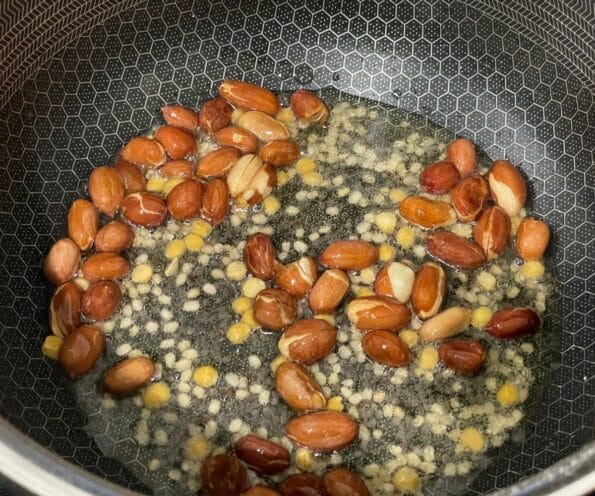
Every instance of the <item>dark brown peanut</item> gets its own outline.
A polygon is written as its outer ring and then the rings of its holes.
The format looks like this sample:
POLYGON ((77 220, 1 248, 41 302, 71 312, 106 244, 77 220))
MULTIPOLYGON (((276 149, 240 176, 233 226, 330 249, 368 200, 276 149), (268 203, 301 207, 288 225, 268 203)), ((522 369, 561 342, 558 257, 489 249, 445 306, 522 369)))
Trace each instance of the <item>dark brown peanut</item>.
POLYGON ((362 348, 368 357, 374 361, 390 367, 400 367, 409 363, 411 357, 407 345, 394 333, 384 330, 375 330, 366 333, 362 340, 362 348))
POLYGON ((64 337, 73 331, 80 323, 80 308, 82 293, 76 284, 67 281, 66 283, 58 287, 55 291, 50 303, 49 310, 49 324, 53 334, 60 337, 64 337))
POLYGON ((197 216, 201 210, 204 190, 204 185, 195 179, 187 179, 173 188, 167 196, 167 207, 170 214, 173 218, 179 221, 185 221, 197 216))
POLYGON ((67 374, 71 379, 75 379, 89 372, 102 354, 105 348, 105 336, 102 330, 98 327, 94 325, 82 325, 66 336, 60 349, 59 358, 60 363, 67 374))
POLYGON ((282 496, 328 496, 322 477, 312 474, 301 473, 289 476, 282 481, 281 482, 278 487, 281 492, 282 496))
POLYGON ((221 129, 229 125, 233 110, 224 98, 220 97, 216 97, 205 102, 202 106, 199 113, 199 124, 200 128, 204 133, 211 134, 215 134, 221 129))
POLYGON ((370 493, 363 481, 353 472, 345 468, 335 468, 326 473, 323 478, 325 486, 330 496, 370 496, 370 493))
POLYGON ((514 307, 503 309, 495 313, 486 326, 486 331, 496 338, 501 339, 513 339, 527 335, 531 335, 537 332, 541 324, 540 318, 534 310, 524 307, 514 307))
POLYGON ((244 250, 244 260, 250 273, 255 276, 266 281, 273 278, 276 258, 276 253, 271 239, 267 234, 261 233, 255 233, 248 238, 244 250))
POLYGON ((449 193, 460 177, 456 168, 449 161, 439 161, 430 165, 423 170, 419 177, 420 184, 425 191, 431 194, 440 195, 449 193))
POLYGON ((216 226, 225 220, 230 208, 230 197, 228 188, 226 182, 220 178, 214 178, 205 185, 202 203, 201 214, 211 225, 216 226))
POLYGON ((108 280, 98 281, 90 285, 88 289, 83 294, 81 302, 81 310, 87 319, 100 321, 108 318, 117 310, 121 297, 121 291, 119 285, 113 281, 108 280))
POLYGON ((474 270, 485 264, 486 260, 485 254, 480 246, 471 241, 446 231, 441 231, 429 235, 426 241, 426 248, 429 254, 448 265, 458 268, 468 270, 474 270))
POLYGON ((290 456, 289 451, 282 446, 266 439, 263 439, 253 435, 247 435, 237 440, 234 445, 234 451, 236 456, 247 465, 254 470, 262 474, 271 475, 282 473, 289 467, 290 461, 290 456))
POLYGON ((488 183, 482 176, 472 176, 463 179, 456 184, 451 191, 451 202, 456 212, 459 219, 464 222, 471 222, 475 220, 483 210, 489 198, 490 193, 488 183))
POLYGON ((486 357, 486 353, 483 347, 478 341, 469 339, 462 339, 441 344, 438 349, 438 353, 441 360, 447 367, 459 373, 466 375, 474 375, 479 371, 486 357))
POLYGON ((224 454, 220 454, 207 459, 202 466, 201 471, 201 477, 203 488, 209 496, 241 496, 250 486, 249 480, 246 470, 235 456, 224 454))

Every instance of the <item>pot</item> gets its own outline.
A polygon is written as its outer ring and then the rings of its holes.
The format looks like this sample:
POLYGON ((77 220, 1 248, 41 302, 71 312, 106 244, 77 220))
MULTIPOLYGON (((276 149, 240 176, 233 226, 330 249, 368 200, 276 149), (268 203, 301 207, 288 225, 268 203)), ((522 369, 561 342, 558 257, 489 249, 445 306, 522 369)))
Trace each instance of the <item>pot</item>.
MULTIPOLYGON (((540 380, 530 397, 528 414, 520 433, 498 450, 497 457, 466 487, 466 494, 585 494, 595 489, 594 400, 594 287, 593 151, 595 144, 595 21, 589 1, 569 3, 552 0, 529 3, 519 0, 341 2, 319 1, 242 2, 77 0, 54 2, 13 2, 0 5, 0 246, 0 460, 1 486, 10 494, 129 494, 150 492, 128 467, 106 456, 86 430, 90 419, 78 409, 72 386, 55 365, 40 354, 39 346, 47 331, 47 304, 51 289, 39 269, 51 242, 64 236, 67 206, 84 192, 91 167, 107 162, 127 140, 151 128, 162 104, 174 102, 193 107, 212 94, 223 77, 246 79, 276 90, 289 91, 301 86, 313 89, 331 87, 423 115, 432 123, 473 139, 491 158, 507 157, 530 179, 531 208, 552 226, 553 240, 549 255, 558 286, 546 316, 551 334, 538 351, 540 380)), ((134 464, 136 446, 131 438, 107 431, 102 435, 118 437, 119 449, 130 450, 128 464, 134 464)))

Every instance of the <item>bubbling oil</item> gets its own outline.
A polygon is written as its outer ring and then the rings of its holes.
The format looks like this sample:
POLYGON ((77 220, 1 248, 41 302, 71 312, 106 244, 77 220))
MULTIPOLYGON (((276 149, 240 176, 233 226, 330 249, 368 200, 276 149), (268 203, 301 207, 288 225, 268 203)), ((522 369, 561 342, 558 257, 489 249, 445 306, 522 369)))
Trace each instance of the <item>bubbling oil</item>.
MULTIPOLYGON (((184 255, 179 272, 187 274, 182 284, 162 274, 169 262, 163 255, 165 243, 185 233, 189 226, 173 222, 152 232, 141 230, 134 247, 127 255, 132 264, 147 261, 160 276, 141 288, 128 279, 123 284, 123 299, 119 313, 103 326, 108 334, 107 352, 93 372, 74 384, 80 407, 88 417, 87 430, 105 455, 124 464, 154 495, 195 494, 200 485, 200 459, 192 458, 185 447, 189 439, 198 436, 207 440, 211 453, 229 451, 235 437, 251 432, 274 439, 291 449, 294 463, 296 450, 285 436, 285 426, 294 413, 277 397, 270 365, 277 355, 278 334, 255 330, 243 345, 232 345, 226 337, 226 329, 240 318, 231 311, 232 301, 241 294, 241 284, 221 277, 227 263, 241 257, 241 242, 252 232, 270 229, 279 255, 286 263, 306 254, 315 257, 333 240, 357 236, 395 249, 397 261, 406 261, 416 267, 428 259, 423 248, 426 233, 399 220, 397 228, 411 228, 414 241, 408 246, 399 245, 393 233, 384 233, 374 225, 375 214, 395 211, 395 196, 419 193, 418 177, 422 167, 439 159, 455 134, 431 124, 425 117, 329 90, 322 95, 333 111, 325 129, 299 131, 297 138, 306 156, 313 158, 323 183, 310 187, 293 167, 286 169, 287 181, 272 192, 282 204, 279 212, 268 217, 260 205, 249 211, 238 211, 212 232, 202 253, 184 255), (118 401, 102 396, 98 384, 107 367, 126 356, 145 353, 160 365, 157 380, 167 383, 172 393, 167 406, 153 410, 143 407, 142 394, 118 401), (220 375, 215 388, 199 389, 191 379, 193 369, 206 364, 213 365, 220 375), (196 313, 183 310, 188 299, 199 301, 196 313)), ((361 351, 361 334, 350 326, 342 307, 334 314, 339 331, 336 351, 310 369, 329 397, 341 397, 345 410, 359 420, 360 436, 347 450, 317 457, 309 470, 321 474, 330 466, 344 465, 360 473, 373 494, 398 494, 391 477, 402 466, 412 467, 420 477, 422 494, 464 493, 472 478, 487 465, 495 448, 522 434, 523 403, 511 408, 500 407, 495 394, 502 383, 514 383, 523 400, 530 396, 538 373, 538 351, 556 335, 546 324, 540 334, 521 343, 497 343, 482 329, 470 328, 464 336, 478 339, 490 349, 487 364, 476 377, 460 377, 437 364, 433 369, 422 368, 420 356, 427 345, 418 342, 411 347, 413 359, 407 368, 389 369, 370 362, 361 351), (459 440, 462 430, 471 427, 480 431, 488 449, 477 453, 462 449, 459 440)), ((546 306, 552 283, 548 273, 539 281, 523 280, 521 265, 510 247, 504 255, 472 274, 447 269, 449 291, 446 304, 497 309, 504 306, 546 306), (477 283, 477 272, 490 272, 497 282, 489 292, 477 283)), ((352 289, 370 287, 369 273, 351 275, 352 289)), ((480 152, 480 172, 486 172, 491 161, 480 152)), ((310 317, 305 303, 300 308, 301 319, 310 317)), ((454 228, 466 233, 470 226, 458 225, 454 228)), ((293 462, 287 474, 300 471, 293 462)), ((274 485, 279 476, 264 480, 274 485)))

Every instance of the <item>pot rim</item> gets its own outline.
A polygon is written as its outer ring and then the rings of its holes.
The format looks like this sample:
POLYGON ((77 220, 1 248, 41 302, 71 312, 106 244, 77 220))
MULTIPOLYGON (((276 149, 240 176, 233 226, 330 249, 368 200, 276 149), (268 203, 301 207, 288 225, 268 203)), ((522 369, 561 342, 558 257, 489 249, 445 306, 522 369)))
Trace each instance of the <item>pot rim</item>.
MULTIPOLYGON (((37 496, 133 496, 141 494, 126 489, 87 471, 62 458, 33 440, 17 429, 4 418, 0 418, 0 460, 4 460, 0 467, 0 474, 19 486, 37 496)), ((577 496, 588 494, 595 489, 595 440, 548 468, 507 488, 493 492, 491 496, 559 496, 570 494, 577 496)))

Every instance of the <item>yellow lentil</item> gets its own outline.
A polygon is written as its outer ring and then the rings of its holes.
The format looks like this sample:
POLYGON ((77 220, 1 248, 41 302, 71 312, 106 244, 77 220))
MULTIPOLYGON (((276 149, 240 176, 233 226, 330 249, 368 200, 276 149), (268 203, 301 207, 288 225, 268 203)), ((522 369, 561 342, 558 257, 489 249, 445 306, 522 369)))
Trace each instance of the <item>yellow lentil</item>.
POLYGON ((58 359, 59 353, 63 342, 63 338, 53 335, 48 335, 44 340, 41 349, 43 355, 51 359, 56 360, 58 359))
POLYGON ((215 385, 218 379, 218 373, 214 366, 209 365, 205 365, 197 368, 193 374, 193 381, 198 385, 203 388, 209 388, 215 385))

